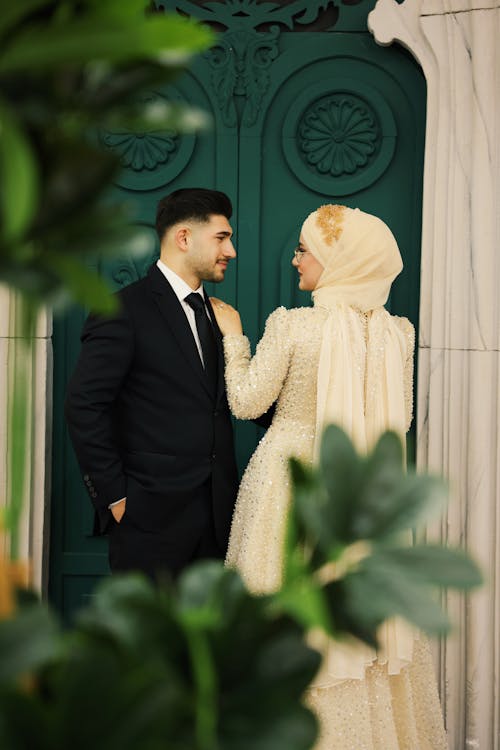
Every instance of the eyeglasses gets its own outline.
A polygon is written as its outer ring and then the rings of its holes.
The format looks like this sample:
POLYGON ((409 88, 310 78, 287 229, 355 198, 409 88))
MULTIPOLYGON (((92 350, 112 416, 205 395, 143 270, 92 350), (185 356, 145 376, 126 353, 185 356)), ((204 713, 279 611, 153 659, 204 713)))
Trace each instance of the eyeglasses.
POLYGON ((300 263, 304 256, 308 251, 299 246, 295 248, 293 252, 295 260, 299 263, 300 263))

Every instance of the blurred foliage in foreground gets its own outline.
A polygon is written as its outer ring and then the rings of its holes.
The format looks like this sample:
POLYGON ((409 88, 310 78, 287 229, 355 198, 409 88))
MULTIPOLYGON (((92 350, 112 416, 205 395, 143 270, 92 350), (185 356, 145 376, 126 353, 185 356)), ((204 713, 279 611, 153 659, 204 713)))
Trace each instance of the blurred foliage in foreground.
POLYGON ((214 38, 208 29, 180 16, 148 12, 144 0, 18 0, 4 4, 0 17, 0 281, 20 290, 32 308, 46 302, 55 305, 71 300, 98 310, 108 311, 114 302, 102 280, 81 261, 85 253, 144 252, 146 239, 142 229, 130 226, 130 213, 128 205, 107 204, 103 199, 120 167, 118 157, 99 145, 99 130, 127 128, 136 132, 156 130, 183 130, 196 128, 204 121, 201 113, 158 99, 145 102, 143 93, 168 84, 196 53, 207 48, 214 38))
MULTIPOLYGON (((254 597, 245 588, 238 574, 217 563, 200 563, 186 571, 177 584, 155 589, 140 576, 113 577, 105 582, 71 629, 63 632, 54 615, 25 592, 0 623, 0 746, 9 750, 58 750, 62 748, 104 750, 160 750, 306 750, 313 746, 317 729, 314 717, 300 700, 319 667, 320 656, 305 643, 309 628, 320 627, 339 639, 350 634, 374 646, 381 621, 397 614, 434 635, 445 631, 448 625, 435 600, 437 587, 444 585, 467 591, 482 582, 477 568, 463 552, 436 546, 404 547, 398 541, 399 535, 441 509, 447 490, 440 479, 402 472, 402 448, 396 435, 386 432, 370 456, 361 459, 342 430, 330 426, 324 434, 320 466, 313 470, 293 461, 294 495, 285 554, 284 585, 278 593, 254 597)), ((3 569, 4 590, 8 573, 3 569)))
POLYGON ((178 15, 154 14, 146 0, 17 0, 3 4, 0 14, 0 282, 19 292, 8 334, 16 338, 17 351, 10 350, 15 366, 9 375, 8 444, 9 498, 0 518, 0 527, 8 531, 11 558, 19 557, 19 526, 26 483, 27 439, 31 424, 28 364, 34 355, 31 336, 37 312, 44 303, 56 308, 71 302, 102 312, 112 312, 116 302, 103 279, 90 266, 88 258, 116 252, 130 255, 144 253, 149 247, 146 230, 132 224, 133 210, 126 202, 110 201, 109 191, 120 166, 118 157, 100 145, 100 131, 183 131, 196 128, 204 121, 201 113, 166 101, 163 97, 147 98, 152 89, 167 86, 191 59, 192 55, 207 48, 214 38, 210 30, 178 15))

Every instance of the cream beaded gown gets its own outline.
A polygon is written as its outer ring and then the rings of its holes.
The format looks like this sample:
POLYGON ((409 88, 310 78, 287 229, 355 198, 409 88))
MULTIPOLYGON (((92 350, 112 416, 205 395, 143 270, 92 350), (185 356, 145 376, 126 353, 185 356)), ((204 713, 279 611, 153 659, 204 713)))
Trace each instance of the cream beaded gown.
MULTIPOLYGON (((264 335, 251 359, 248 339, 241 334, 224 336, 227 392, 231 408, 237 418, 250 419, 261 415, 277 400, 276 412, 272 424, 256 449, 243 476, 234 516, 226 564, 238 568, 249 589, 259 594, 276 590, 280 584, 286 515, 290 500, 289 457, 294 456, 305 461, 312 461, 316 422, 316 387, 323 328, 328 311, 319 306, 294 309, 277 308, 268 319, 264 335)), ((321 736, 314 750, 444 750, 447 746, 432 665, 426 639, 417 637, 414 644, 412 661, 397 674, 388 674, 387 664, 375 661, 365 669, 364 679, 322 680, 321 687, 311 687, 305 699, 320 718, 321 736)), ((407 351, 405 377, 407 423, 411 422, 413 328, 407 319, 393 317, 407 351)), ((366 327, 370 314, 358 313, 362 325, 366 327)))

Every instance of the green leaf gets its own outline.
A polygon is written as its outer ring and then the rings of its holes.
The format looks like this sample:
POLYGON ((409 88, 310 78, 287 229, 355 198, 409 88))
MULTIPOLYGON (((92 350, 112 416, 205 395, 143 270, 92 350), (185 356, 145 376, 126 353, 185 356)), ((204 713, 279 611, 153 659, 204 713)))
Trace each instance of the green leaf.
POLYGON ((401 474, 403 470, 404 460, 403 444, 398 434, 390 430, 383 433, 378 440, 371 454, 373 465, 384 466, 389 474, 392 476, 401 474))
POLYGON ((445 634, 449 629, 449 620, 435 599, 434 594, 430 587, 422 585, 406 575, 404 571, 379 559, 375 555, 366 559, 357 573, 346 576, 344 583, 347 593, 349 611, 354 620, 363 623, 377 625, 381 622, 394 616, 399 616, 431 635, 445 634))
MULTIPOLYGON (((274 720, 267 716, 267 721, 255 721, 255 715, 251 714, 250 718, 245 721, 245 717, 240 714, 238 717, 240 724, 234 727, 226 740, 225 732, 222 737, 221 750, 310 750, 314 745, 318 732, 318 722, 314 715, 297 700, 293 700, 287 707, 283 707, 280 712, 275 714, 274 720)), ((274 702, 270 705, 275 706, 274 702)))
MULTIPOLYGON (((59 134, 57 145, 51 153, 49 163, 45 166, 43 200, 33 228, 33 235, 36 242, 40 242, 40 234, 51 228, 50 250, 56 236, 66 234, 66 228, 71 221, 77 220, 81 227, 98 232, 102 231, 101 223, 109 223, 109 218, 115 215, 110 212, 107 217, 101 208, 96 206, 119 171, 119 160, 114 154, 88 142, 88 133, 80 132, 77 137, 70 138, 59 134), (100 211, 100 215, 90 215, 90 211, 100 211)), ((73 242, 66 236, 64 240, 68 251, 73 252, 73 242)), ((123 223, 124 215, 122 210, 117 218, 123 223)))
POLYGON ((218 744, 216 739, 219 716, 217 695, 218 691, 218 683, 215 663, 207 634, 197 627, 198 623, 191 617, 188 625, 185 621, 191 661, 191 669, 195 685, 194 707, 195 711, 195 734, 198 746, 207 750, 216 750, 218 744))
POLYGON ((113 314, 118 308, 118 302, 116 297, 111 294, 111 289, 98 273, 91 270, 79 260, 73 256, 45 252, 43 258, 43 262, 55 275, 61 279, 73 300, 85 307, 104 314, 113 314))
POLYGON ((320 655, 306 646, 300 629, 286 618, 263 618, 257 602, 248 601, 246 607, 238 612, 238 617, 230 623, 217 648, 218 657, 221 707, 219 726, 220 747, 226 750, 254 750, 259 747, 268 750, 307 750, 314 744, 317 728, 313 715, 299 707, 305 689, 312 679, 320 664, 320 655))
POLYGON ((47 0, 17 0, 13 3, 4 3, 2 7, 2 11, 0 15, 0 36, 12 29, 29 14, 41 7, 47 4, 47 0))
POLYGON ((0 58, 0 73, 37 69, 41 70, 56 68, 63 64, 83 64, 96 60, 101 60, 116 63, 138 59, 150 59, 167 66, 186 63, 190 56, 207 48, 213 42, 213 34, 209 29, 190 20, 176 15, 140 17, 106 18, 88 16, 82 20, 76 20, 66 24, 34 25, 20 32, 6 45, 0 58))
POLYGON ((86 66, 81 79, 81 89, 79 103, 82 109, 82 114, 98 115, 110 116, 114 107, 130 104, 135 97, 136 105, 140 97, 144 98, 144 92, 150 92, 166 86, 178 75, 179 70, 173 67, 168 69, 153 61, 148 60, 122 64, 118 67, 111 66, 108 62, 96 60, 86 66))
MULTIPOLYGON (((405 473, 403 467, 403 450, 401 440, 395 433, 388 431, 382 435, 373 451, 367 458, 360 460, 358 467, 359 480, 357 488, 351 480, 351 502, 347 498, 344 502, 346 535, 354 540, 377 540, 386 539, 403 530, 410 528, 422 519, 429 519, 431 512, 435 514, 441 511, 447 497, 446 486, 442 479, 426 475, 405 473)), ((339 471, 333 465, 329 472, 339 471)))
POLYGON ((230 617, 246 592, 240 577, 235 571, 224 567, 223 563, 215 561, 199 562, 189 567, 181 576, 179 580, 177 612, 182 622, 186 624, 191 628, 204 629, 210 629, 222 626, 230 617))
MULTIPOLYGON (((152 248, 151 235, 146 227, 129 225, 117 222, 106 225, 104 218, 101 213, 102 218, 101 223, 96 225, 88 234, 82 232, 78 241, 75 237, 74 250, 82 254, 86 253, 91 255, 110 256, 119 254, 123 258, 140 259, 149 254, 152 248)), ((119 214, 119 207, 115 207, 117 212, 119 214)))
POLYGON ((344 431, 335 425, 329 425, 324 432, 321 444, 320 467, 322 478, 328 494, 328 525, 332 541, 332 546, 339 542, 347 544, 360 537, 353 536, 351 519, 356 510, 360 492, 362 479, 362 461, 357 455, 353 445, 344 431))
POLYGON ((483 579, 479 568, 463 550, 433 545, 418 545, 407 548, 383 549, 376 552, 377 558, 383 560, 385 564, 390 565, 395 570, 404 571, 409 579, 416 580, 422 583, 468 591, 482 584, 483 579))
POLYGON ((328 633, 333 634, 330 614, 321 588, 310 575, 301 579, 297 579, 281 588, 270 600, 270 611, 284 612, 291 616, 306 629, 319 627, 328 633))
POLYGON ((4 102, 0 101, 0 176, 1 180, 0 199, 0 210, 3 228, 2 233, 6 242, 10 242, 18 238, 29 225, 37 208, 39 189, 39 183, 38 170, 34 154, 28 139, 13 113, 4 102))
POLYGON ((2 690, 0 702, 0 747, 11 750, 51 750, 55 747, 52 742, 48 713, 45 709, 43 702, 39 700, 37 696, 12 688, 2 690))
POLYGON ((357 538, 380 540, 387 539, 401 531, 411 528, 421 522, 428 521, 442 511, 447 501, 448 491, 446 482, 441 478, 413 473, 396 475, 393 482, 384 481, 384 471, 383 464, 379 463, 380 473, 368 481, 358 502, 358 511, 353 520, 353 530, 357 538))
POLYGON ((168 670, 159 650, 155 660, 150 653, 139 651, 144 644, 141 640, 127 651, 117 647, 113 641, 103 641, 87 638, 73 645, 63 665, 53 674, 50 686, 52 725, 55 730, 54 748, 109 750, 133 750, 138 747, 161 748, 166 736, 173 735, 172 747, 180 747, 175 741, 177 732, 182 735, 182 726, 188 712, 187 697, 183 684, 168 670), (85 721, 81 722, 82 706, 85 706, 85 721))
POLYGON ((325 555, 330 548, 335 531, 335 512, 322 484, 320 476, 318 472, 292 458, 289 463, 292 478, 293 490, 293 499, 290 523, 296 525, 288 530, 292 536, 289 543, 297 543, 309 549, 318 547, 325 555))
POLYGON ((377 648, 377 630, 385 616, 372 616, 364 610, 360 614, 355 605, 357 600, 351 601, 349 586, 351 580, 347 577, 339 580, 335 580, 324 586, 323 592, 333 626, 333 631, 336 637, 341 638, 348 634, 364 642, 373 648, 377 648))
POLYGON ((56 309, 62 308, 72 300, 88 306, 94 305, 94 311, 113 312, 111 291, 102 280, 96 289, 94 285, 96 274, 91 268, 96 256, 102 258, 115 254, 127 257, 140 266, 145 265, 154 248, 151 231, 147 227, 127 225, 130 216, 124 214, 122 206, 109 206, 104 209, 89 210, 86 216, 77 215, 68 217, 67 222, 63 219, 59 225, 45 228, 38 233, 35 257, 19 252, 19 259, 14 258, 0 265, 0 278, 21 291, 32 306, 44 302, 56 309), (69 270, 70 277, 68 286, 67 264, 71 266, 69 270), (92 286, 88 287, 89 275, 92 286))
POLYGON ((128 107, 123 106, 100 119, 103 129, 109 132, 138 133, 144 134, 151 133, 163 133, 168 130, 173 135, 180 133, 190 133, 208 127, 212 121, 209 115, 201 109, 174 102, 157 99, 153 101, 144 103, 139 106, 134 104, 128 107))
POLYGON ((150 581, 140 574, 118 575, 102 581, 98 587, 90 605, 78 613, 77 624, 78 628, 87 633, 107 633, 118 643, 128 647, 136 646, 149 638, 153 640, 146 624, 150 619, 150 628, 155 628, 154 621, 162 623, 161 627, 174 627, 172 614, 166 615, 170 610, 170 599, 165 591, 156 592, 150 581))
POLYGON ((100 18, 120 21, 124 18, 135 20, 139 19, 143 21, 147 7, 145 0, 127 0, 124 3, 123 0, 108 0, 104 3, 100 0, 86 0, 86 5, 88 10, 100 18))
POLYGON ((10 619, 0 620, 0 684, 12 683, 21 677, 48 664, 58 656, 60 645, 58 629, 55 621, 46 607, 38 604, 20 608, 10 619))

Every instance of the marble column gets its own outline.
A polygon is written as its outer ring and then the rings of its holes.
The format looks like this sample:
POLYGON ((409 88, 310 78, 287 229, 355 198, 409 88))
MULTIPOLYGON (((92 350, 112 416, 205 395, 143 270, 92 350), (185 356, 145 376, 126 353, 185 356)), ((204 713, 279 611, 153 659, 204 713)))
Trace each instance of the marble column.
MULTIPOLYGON (((11 479, 9 472, 9 460, 11 448, 8 431, 9 408, 12 404, 13 384, 21 366, 26 369, 28 385, 27 400, 28 423, 25 459, 25 478, 23 494, 23 511, 19 532, 19 559, 29 560, 31 564, 31 581, 34 588, 40 592, 45 589, 49 539, 48 508, 51 457, 50 452, 50 439, 52 404, 52 364, 51 317, 44 312, 39 317, 33 338, 23 339, 19 318, 19 298, 6 287, 0 286, 0 508, 5 507, 10 497, 11 479)), ((9 556, 9 539, 4 535, 0 541, 0 555, 9 556)))
POLYGON ((441 691, 451 749, 500 750, 500 443, 498 434, 500 405, 499 353, 500 345, 500 5, 499 0, 379 0, 369 17, 369 27, 379 44, 401 43, 413 54, 423 68, 428 90, 424 183, 419 358, 419 388, 417 401, 418 437, 417 460, 421 467, 439 471, 451 480, 450 506, 439 528, 429 531, 450 544, 463 545, 481 566, 487 582, 481 591, 470 597, 444 597, 456 630, 437 650, 441 691))

